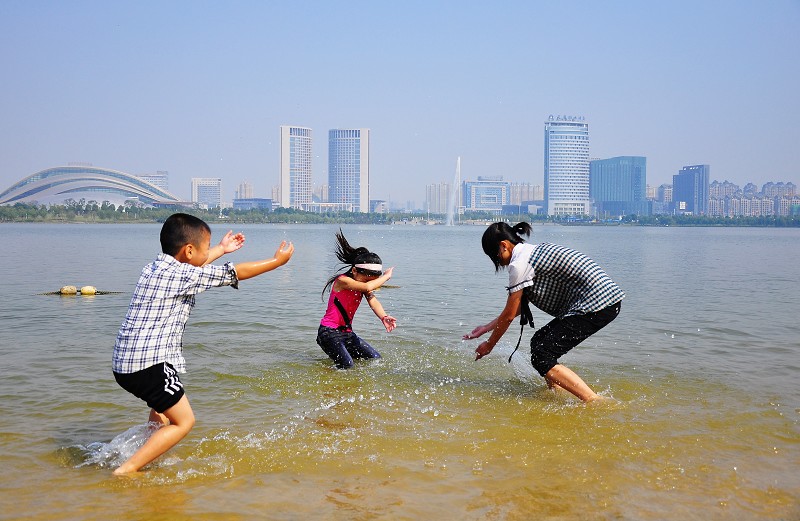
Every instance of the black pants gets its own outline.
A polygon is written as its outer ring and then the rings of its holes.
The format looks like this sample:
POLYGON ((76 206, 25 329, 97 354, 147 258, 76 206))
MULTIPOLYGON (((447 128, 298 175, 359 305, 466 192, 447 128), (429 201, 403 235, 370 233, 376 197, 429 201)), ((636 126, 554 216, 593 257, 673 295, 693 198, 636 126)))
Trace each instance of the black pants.
POLYGON ((354 359, 359 359, 380 358, 381 356, 373 347, 359 337, 352 330, 344 331, 320 325, 316 342, 335 363, 338 368, 348 369, 354 366, 354 359))
POLYGON ((535 332, 531 340, 531 360, 534 368, 542 377, 558 363, 558 359, 570 350, 614 320, 620 312, 621 303, 617 303, 596 312, 585 314, 557 317, 535 332))

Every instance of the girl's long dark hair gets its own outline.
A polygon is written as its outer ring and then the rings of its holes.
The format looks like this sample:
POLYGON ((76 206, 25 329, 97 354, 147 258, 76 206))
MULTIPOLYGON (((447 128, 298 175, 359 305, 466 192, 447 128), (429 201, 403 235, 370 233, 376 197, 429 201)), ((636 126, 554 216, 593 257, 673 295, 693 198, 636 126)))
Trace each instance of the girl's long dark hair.
POLYGON ((514 245, 525 242, 521 235, 529 236, 532 230, 531 225, 526 222, 521 222, 513 226, 513 227, 504 222, 495 222, 486 229, 482 237, 482 245, 484 253, 491 259, 495 266, 496 271, 500 270, 499 255, 500 241, 507 240, 514 245))
MULTIPOLYGON (((336 235, 336 247, 335 254, 338 260, 344 267, 337 273, 328 280, 322 291, 323 298, 326 291, 334 282, 339 276, 348 272, 353 268, 355 264, 383 264, 381 259, 376 253, 370 252, 366 247, 354 247, 350 245, 340 228, 336 235)), ((363 269, 356 268, 357 271, 370 275, 381 275, 381 273, 363 269)))

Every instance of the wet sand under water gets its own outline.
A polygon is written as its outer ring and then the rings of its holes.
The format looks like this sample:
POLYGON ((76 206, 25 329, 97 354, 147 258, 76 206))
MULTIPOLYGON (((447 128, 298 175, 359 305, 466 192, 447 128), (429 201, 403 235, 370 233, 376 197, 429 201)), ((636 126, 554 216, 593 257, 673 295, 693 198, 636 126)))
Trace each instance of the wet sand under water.
MULTIPOLYGON (((488 373, 478 375, 452 352, 444 360, 428 361, 423 368, 402 367, 403 361, 390 355, 380 362, 360 364, 354 371, 333 371, 323 363, 304 366, 296 364, 266 371, 262 377, 236 377, 218 374, 202 386, 215 390, 197 393, 198 426, 178 447, 138 476, 114 478, 109 471, 134 450, 121 444, 146 430, 142 423, 111 442, 93 447, 73 446, 56 451, 57 471, 71 483, 57 494, 70 503, 79 495, 86 510, 79 514, 68 507, 69 518, 98 519, 102 510, 92 513, 97 504, 112 501, 120 519, 141 519, 141 514, 194 519, 414 519, 439 517, 445 519, 668 519, 789 519, 798 513, 796 468, 800 436, 779 409, 752 397, 712 405, 697 392, 707 383, 668 374, 644 374, 632 368, 615 368, 619 377, 608 379, 610 401, 587 405, 546 389, 541 380, 522 381, 496 360, 488 373), (214 395, 231 397, 230 420, 220 425, 213 417, 214 395)), ((50 501, 31 497, 24 511, 35 519, 64 519, 64 513, 50 501)), ((22 478, 18 501, 30 489, 22 478)))

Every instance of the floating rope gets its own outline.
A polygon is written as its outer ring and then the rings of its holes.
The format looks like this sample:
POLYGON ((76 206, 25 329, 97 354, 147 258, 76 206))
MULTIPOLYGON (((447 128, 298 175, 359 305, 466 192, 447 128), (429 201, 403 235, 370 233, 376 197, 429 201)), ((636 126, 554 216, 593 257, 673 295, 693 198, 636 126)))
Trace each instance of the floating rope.
POLYGON ((39 295, 52 295, 73 296, 77 295, 88 296, 100 295, 117 294, 122 293, 117 291, 102 291, 98 290, 93 286, 85 286, 78 288, 75 286, 68 285, 62 287, 57 291, 42 293, 39 295))

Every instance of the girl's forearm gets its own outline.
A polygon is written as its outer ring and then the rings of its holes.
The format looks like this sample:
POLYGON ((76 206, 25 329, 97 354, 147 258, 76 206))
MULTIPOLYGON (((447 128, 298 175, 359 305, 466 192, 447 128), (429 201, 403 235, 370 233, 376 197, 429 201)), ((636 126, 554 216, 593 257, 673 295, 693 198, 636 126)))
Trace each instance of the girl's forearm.
POLYGON ((502 314, 495 319, 490 324, 486 324, 491 326, 489 330, 492 331, 488 341, 491 346, 495 346, 500 339, 505 333, 512 322, 514 318, 507 318, 502 314))
POLYGON ((370 281, 365 283, 368 291, 373 291, 381 286, 390 279, 390 275, 384 273, 382 276, 370 281))
POLYGON ((520 301, 521 291, 513 294, 509 295, 506 305, 500 315, 486 325, 487 331, 491 330, 492 333, 487 341, 493 348, 499 341, 515 318, 520 312, 520 301))
POLYGON ((381 304, 377 299, 373 297, 373 298, 369 300, 369 304, 371 308, 377 317, 381 319, 387 315, 381 304))

